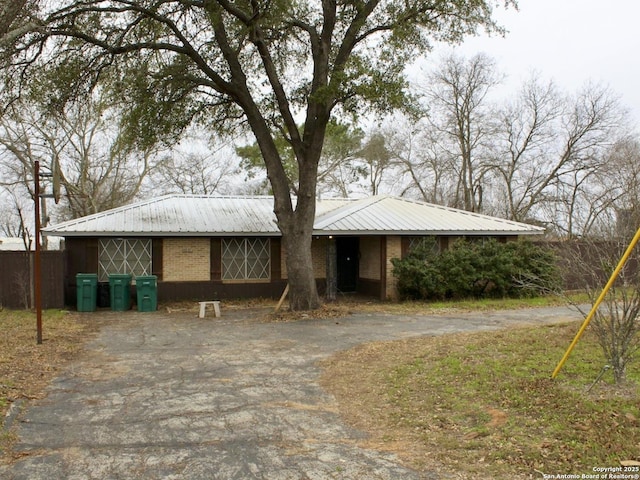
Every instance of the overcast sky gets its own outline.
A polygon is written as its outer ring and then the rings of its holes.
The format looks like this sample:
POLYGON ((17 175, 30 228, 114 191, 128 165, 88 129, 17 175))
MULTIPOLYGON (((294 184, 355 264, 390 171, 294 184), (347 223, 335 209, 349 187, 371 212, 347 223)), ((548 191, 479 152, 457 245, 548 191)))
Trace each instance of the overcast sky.
POLYGON ((534 71, 538 71, 545 80, 553 79, 559 87, 574 93, 589 80, 603 83, 620 96, 620 102, 630 110, 635 125, 640 125, 640 0, 519 0, 519 10, 498 10, 495 16, 508 31, 506 37, 476 37, 468 39, 457 51, 468 57, 479 52, 485 52, 496 60, 500 70, 508 76, 508 85, 519 85, 534 71))

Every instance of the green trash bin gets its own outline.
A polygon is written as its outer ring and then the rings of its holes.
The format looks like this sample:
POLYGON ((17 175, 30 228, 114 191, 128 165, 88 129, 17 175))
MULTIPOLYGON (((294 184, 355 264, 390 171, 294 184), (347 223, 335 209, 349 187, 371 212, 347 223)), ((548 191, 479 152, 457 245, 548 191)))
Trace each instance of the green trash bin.
POLYGON ((131 309, 131 298, 130 291, 132 275, 128 274, 111 274, 109 277, 110 299, 110 303, 112 311, 125 311, 131 309))
POLYGON ((91 312, 96 311, 97 301, 97 296, 98 274, 76 274, 77 300, 77 311, 82 312, 91 312))
POLYGON ((139 312, 149 312, 157 310, 157 276, 153 275, 148 276, 140 276, 136 277, 137 307, 139 312))

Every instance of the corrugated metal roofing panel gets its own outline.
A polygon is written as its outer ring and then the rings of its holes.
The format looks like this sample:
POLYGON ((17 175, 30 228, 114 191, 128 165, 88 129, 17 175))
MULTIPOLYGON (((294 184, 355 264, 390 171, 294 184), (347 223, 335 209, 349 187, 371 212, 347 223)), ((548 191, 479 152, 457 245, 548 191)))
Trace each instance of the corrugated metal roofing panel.
POLYGON ((378 196, 355 201, 336 210, 318 216, 314 225, 316 230, 328 234, 336 234, 356 232, 360 234, 427 234, 431 233, 444 234, 539 234, 543 232, 543 228, 488 216, 396 197, 378 196))
POLYGON ((230 234, 257 235, 280 235, 275 220, 272 197, 224 197, 181 195, 170 195, 121 207, 49 227, 43 230, 44 234, 66 236, 137 235, 153 236, 190 235, 210 236, 230 234))
MULTIPOLYGON (((42 232, 48 235, 71 236, 169 236, 280 235, 273 210, 273 197, 223 197, 184 195, 168 195, 99 213, 46 228, 42 232)), ((315 235, 342 234, 372 235, 377 234, 477 234, 505 234, 522 235, 543 233, 543 228, 520 223, 411 200, 387 196, 377 196, 359 200, 345 199, 331 199, 319 201, 314 229, 315 235)))
MULTIPOLYGON (((24 244, 24 240, 20 238, 10 237, 0 237, 0 251, 26 251, 26 248, 24 244)), ((32 248, 35 248, 35 244, 32 248)))

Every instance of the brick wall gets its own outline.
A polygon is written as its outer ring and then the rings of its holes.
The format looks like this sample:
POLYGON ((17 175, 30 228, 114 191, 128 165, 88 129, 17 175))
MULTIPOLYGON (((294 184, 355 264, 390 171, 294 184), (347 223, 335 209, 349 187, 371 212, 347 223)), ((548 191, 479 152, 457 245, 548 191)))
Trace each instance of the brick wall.
POLYGON ((381 272, 380 237, 360 237, 360 256, 359 274, 360 278, 375 280, 380 280, 381 272))
POLYGON ((168 238, 163 240, 163 281, 210 281, 210 240, 207 238, 168 238))
POLYGON ((327 238, 321 238, 312 240, 312 249, 313 265, 315 278, 326 278, 326 260, 327 238))
POLYGON ((391 262, 391 258, 401 258, 402 254, 402 246, 401 237, 397 236, 388 236, 386 243, 386 291, 388 300, 398 301, 397 280, 393 273, 393 266, 391 262))

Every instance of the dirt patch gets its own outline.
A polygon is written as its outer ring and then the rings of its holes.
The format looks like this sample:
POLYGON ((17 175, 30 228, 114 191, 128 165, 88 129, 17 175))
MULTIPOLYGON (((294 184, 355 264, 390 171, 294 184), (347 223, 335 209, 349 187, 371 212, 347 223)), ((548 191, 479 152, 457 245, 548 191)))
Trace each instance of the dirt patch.
POLYGON ((487 413, 491 416, 491 420, 487 423, 487 427, 494 428, 502 426, 507 422, 508 417, 506 413, 500 410, 493 408, 487 408, 487 413))
POLYGON ((354 313, 354 306, 349 304, 324 304, 320 309, 308 312, 299 312, 291 311, 286 307, 276 311, 269 311, 262 316, 261 321, 269 323, 290 322, 294 322, 315 319, 337 319, 345 317, 354 313))

